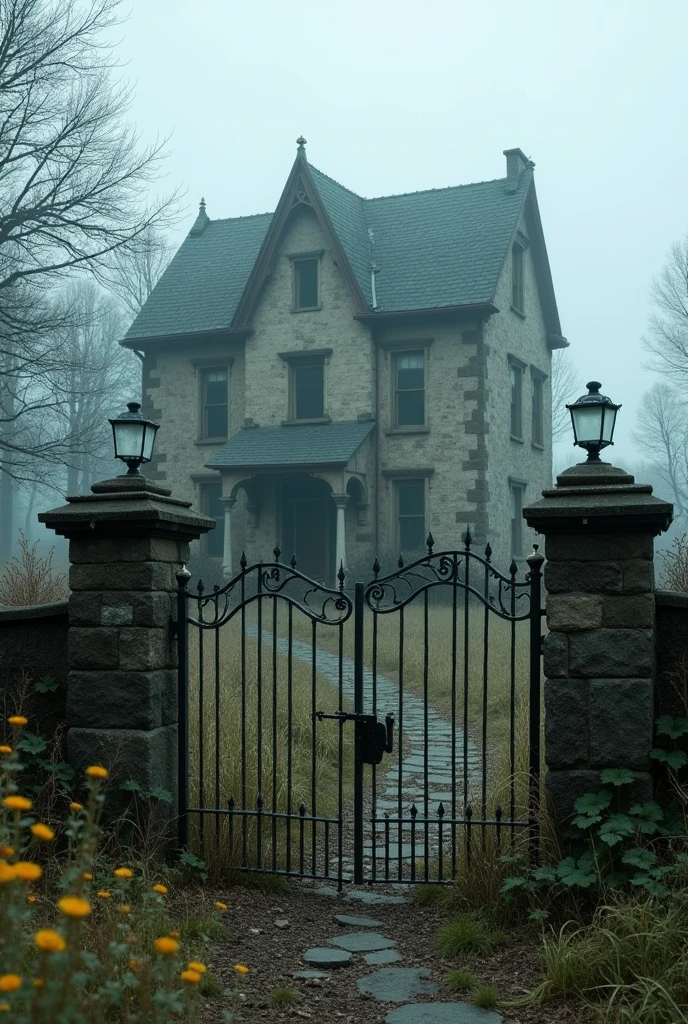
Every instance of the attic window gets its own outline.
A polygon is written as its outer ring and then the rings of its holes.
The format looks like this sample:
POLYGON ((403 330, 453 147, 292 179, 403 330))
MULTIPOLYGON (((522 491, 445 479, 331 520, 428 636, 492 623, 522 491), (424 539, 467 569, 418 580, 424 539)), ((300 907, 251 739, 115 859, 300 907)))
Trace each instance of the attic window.
POLYGON ((319 258, 307 258, 305 259, 296 259, 292 260, 293 274, 293 311, 316 310, 320 305, 319 292, 319 258))

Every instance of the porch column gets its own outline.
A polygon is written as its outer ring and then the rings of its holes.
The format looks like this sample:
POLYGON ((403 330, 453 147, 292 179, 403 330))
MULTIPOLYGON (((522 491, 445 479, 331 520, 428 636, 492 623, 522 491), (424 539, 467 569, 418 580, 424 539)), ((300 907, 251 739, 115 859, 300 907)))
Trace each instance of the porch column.
POLYGON ((223 496, 221 500, 224 510, 224 533, 223 556, 222 573, 225 578, 229 578, 232 573, 231 525, 231 510, 236 503, 236 498, 223 496))
POLYGON ((349 496, 347 493, 333 493, 332 498, 335 504, 337 510, 336 531, 336 538, 335 577, 341 565, 346 569, 347 565, 345 531, 346 527, 345 520, 345 511, 349 496))

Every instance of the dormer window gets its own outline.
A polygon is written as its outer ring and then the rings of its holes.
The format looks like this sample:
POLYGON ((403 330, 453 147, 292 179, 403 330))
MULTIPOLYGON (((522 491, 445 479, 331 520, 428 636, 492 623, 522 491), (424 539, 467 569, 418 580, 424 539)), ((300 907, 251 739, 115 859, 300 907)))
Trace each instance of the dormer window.
POLYGON ((301 311, 316 310, 320 308, 320 257, 310 255, 302 257, 291 257, 293 277, 293 311, 301 311))

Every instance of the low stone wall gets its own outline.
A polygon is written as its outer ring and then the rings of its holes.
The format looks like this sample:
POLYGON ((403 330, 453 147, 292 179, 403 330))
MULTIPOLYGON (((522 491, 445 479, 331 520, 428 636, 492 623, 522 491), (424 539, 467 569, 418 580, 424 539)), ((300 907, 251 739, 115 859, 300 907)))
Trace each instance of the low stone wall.
POLYGON ((57 728, 65 719, 67 676, 68 603, 64 602, 28 607, 0 607, 0 707, 10 714, 20 705, 31 721, 30 729, 47 737, 52 736, 57 728), (45 693, 37 693, 34 688, 36 681, 43 677, 51 677, 59 683, 57 690, 45 693))

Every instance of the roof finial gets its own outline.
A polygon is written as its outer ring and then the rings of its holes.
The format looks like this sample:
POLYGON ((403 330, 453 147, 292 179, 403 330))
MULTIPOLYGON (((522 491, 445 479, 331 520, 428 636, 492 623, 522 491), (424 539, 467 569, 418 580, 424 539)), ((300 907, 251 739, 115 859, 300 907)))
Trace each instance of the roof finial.
POLYGON ((200 201, 199 208, 199 212, 201 211, 205 211, 206 205, 205 199, 202 197, 200 201))
POLYGON ((300 135, 298 139, 296 141, 299 148, 299 151, 303 151, 307 141, 303 136, 304 135, 300 135))

